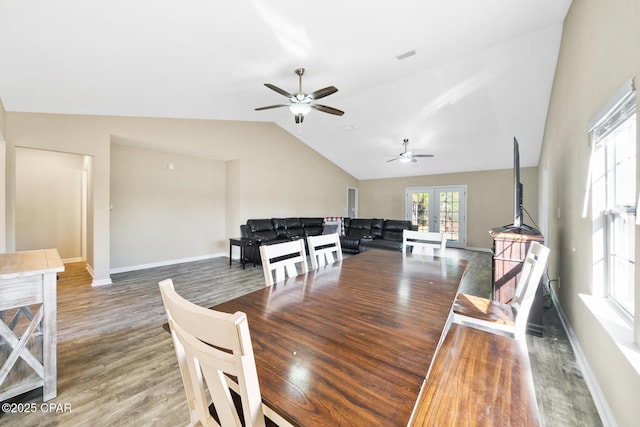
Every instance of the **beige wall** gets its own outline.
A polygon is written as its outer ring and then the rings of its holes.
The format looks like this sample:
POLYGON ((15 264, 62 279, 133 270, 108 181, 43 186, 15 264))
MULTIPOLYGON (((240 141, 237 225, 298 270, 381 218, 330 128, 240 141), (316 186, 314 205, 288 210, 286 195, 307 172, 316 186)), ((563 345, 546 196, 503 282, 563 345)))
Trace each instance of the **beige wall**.
POLYGON ((20 251, 47 248, 56 248, 64 261, 78 261, 82 259, 82 216, 83 192, 82 185, 83 157, 78 155, 41 150, 18 148, 16 152, 16 250, 20 251))
POLYGON ((1 97, 0 99, 0 165, 4 165, 0 172, 0 253, 6 252, 6 232, 7 228, 6 217, 6 144, 4 136, 5 134, 5 109, 1 97))
POLYGON ((225 166, 224 162, 128 146, 114 143, 111 147, 110 249, 111 269, 129 268, 133 266, 152 264, 225 252, 225 166))
MULTIPOLYGON (((214 168, 212 190, 216 194, 211 221, 217 223, 208 243, 202 243, 197 255, 204 256, 226 251, 226 238, 239 235, 239 225, 251 218, 282 216, 304 216, 343 215, 346 210, 347 186, 357 187, 357 180, 277 126, 271 123, 199 120, 42 114, 7 112, 6 116, 7 168, 10 189, 15 187, 15 157, 13 147, 36 148, 91 156, 93 172, 90 199, 88 264, 93 269, 95 284, 108 283, 110 270, 142 262, 146 264, 166 261, 167 256, 179 259, 194 257, 193 249, 185 249, 162 255, 150 243, 135 254, 121 255, 129 243, 136 245, 140 242, 127 241, 126 234, 119 231, 128 227, 126 215, 111 217, 110 207, 111 199, 131 197, 118 190, 113 194, 111 184, 120 182, 119 174, 124 172, 119 164, 111 165, 112 143, 142 150, 136 153, 136 159, 158 156, 165 161, 176 155, 188 163, 199 164, 198 158, 225 165, 214 168), (224 193, 224 201, 220 202, 220 193, 224 193), (109 259, 116 256, 115 264, 109 259), (113 234, 110 227, 116 227, 113 234)), ((15 249, 15 209, 10 205, 7 210, 10 247, 15 249)), ((11 191, 6 197, 9 204, 15 197, 11 191)), ((151 190, 153 185, 149 180, 145 185, 145 190, 151 190)), ((118 162, 126 163, 125 159, 118 157, 118 162)), ((201 224, 192 224, 193 231, 201 224)))
POLYGON ((240 147, 239 158, 228 163, 227 172, 227 233, 230 237, 239 235, 239 226, 251 218, 263 218, 297 216, 345 216, 347 211, 347 187, 358 187, 357 180, 304 144, 294 137, 273 124, 265 124, 252 142, 240 147))
MULTIPOLYGON (((360 181, 359 199, 359 217, 375 217, 393 219, 405 219, 405 195, 407 187, 467 185, 467 248, 488 249, 493 245, 488 231, 492 228, 513 223, 513 169, 500 170, 423 176, 387 179, 367 180, 360 181)), ((537 221, 537 203, 538 193, 537 168, 521 168, 521 180, 524 189, 523 204, 532 217, 533 221, 525 214, 524 223, 534 226, 537 221)), ((506 153, 511 158, 512 152, 506 153)))
POLYGON ((69 153, 93 156, 93 187, 91 195, 93 217, 91 223, 92 229, 87 231, 90 236, 87 263, 94 276, 94 284, 110 283, 109 267, 109 183, 110 135, 101 118, 91 117, 6 112, 7 170, 7 251, 15 251, 15 147, 34 148, 69 153))
POLYGON ((0 138, 4 139, 5 129, 5 114, 6 114, 4 105, 0 96, 0 138))
MULTIPOLYGON (((554 282, 562 307, 572 326, 616 422, 622 426, 637 425, 640 414, 638 399, 640 392, 640 350, 631 343, 631 332, 624 332, 625 339, 615 339, 585 302, 592 291, 592 229, 591 218, 582 218, 581 214, 588 171, 590 149, 587 123, 628 79, 640 75, 640 3, 636 0, 574 0, 565 21, 561 49, 553 88, 539 167, 541 172, 548 164, 549 176, 549 219, 551 254, 549 273, 554 282), (635 366, 628 360, 636 358, 635 366)), ((636 331, 640 331, 640 313, 636 313, 636 331)), ((636 285, 636 307, 640 307, 639 289, 636 285)), ((640 258, 640 251, 636 251, 636 267, 640 258)))

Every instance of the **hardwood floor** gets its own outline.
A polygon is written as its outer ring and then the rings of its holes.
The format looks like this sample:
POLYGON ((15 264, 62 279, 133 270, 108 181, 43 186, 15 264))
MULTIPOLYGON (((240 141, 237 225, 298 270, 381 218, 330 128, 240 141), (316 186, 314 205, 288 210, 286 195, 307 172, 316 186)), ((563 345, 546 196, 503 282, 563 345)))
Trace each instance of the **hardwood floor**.
MULTIPOLYGON (((244 270, 235 262, 230 268, 227 257, 113 275, 113 285, 91 288, 91 280, 82 263, 67 264, 58 281, 58 397, 44 406, 38 393, 23 397, 22 402, 35 402, 36 411, 32 413, 0 413, 0 425, 23 426, 175 426, 187 424, 189 419, 185 397, 170 336, 160 327, 166 320, 157 283, 164 278, 172 278, 178 292, 186 298, 202 306, 214 305, 264 286, 262 268, 250 265, 244 270), (49 403, 60 404, 52 407, 49 403)), ((528 337, 528 342, 541 417, 547 426, 601 426, 598 415, 554 308, 545 310, 544 325, 544 338, 528 337)), ((469 259, 469 266, 459 290, 482 296, 490 296, 491 259, 488 253, 452 250, 447 255, 469 259)))

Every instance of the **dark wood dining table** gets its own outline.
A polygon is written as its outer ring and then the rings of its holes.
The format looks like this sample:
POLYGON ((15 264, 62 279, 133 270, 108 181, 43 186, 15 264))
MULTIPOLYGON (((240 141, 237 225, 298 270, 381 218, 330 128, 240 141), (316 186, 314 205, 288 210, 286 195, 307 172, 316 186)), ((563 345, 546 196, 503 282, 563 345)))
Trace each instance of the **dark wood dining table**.
POLYGON ((212 307, 216 310, 232 313, 240 310, 247 314, 263 401, 292 424, 302 426, 406 426, 433 358, 467 262, 459 259, 404 255, 392 251, 370 250, 336 263, 273 285, 212 307))

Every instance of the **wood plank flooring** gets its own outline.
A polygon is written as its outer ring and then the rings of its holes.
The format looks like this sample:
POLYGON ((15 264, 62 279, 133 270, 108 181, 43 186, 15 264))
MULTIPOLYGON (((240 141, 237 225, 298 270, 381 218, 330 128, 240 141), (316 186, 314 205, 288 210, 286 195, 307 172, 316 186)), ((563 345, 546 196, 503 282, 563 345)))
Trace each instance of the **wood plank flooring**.
MULTIPOLYGON (((166 320, 157 283, 166 278, 172 278, 178 292, 186 298, 205 307, 220 303, 264 286, 261 266, 248 265, 245 271, 236 263, 228 266, 228 257, 200 261, 113 275, 113 285, 91 288, 91 280, 82 263, 67 264, 58 282, 58 396, 51 403, 58 403, 57 412, 41 409, 41 396, 36 393, 23 397, 22 402, 35 402, 37 411, 33 413, 0 413, 0 425, 23 426, 170 426, 186 425, 189 419, 185 397, 170 336, 160 327, 166 320)), ((599 426, 600 421, 555 310, 545 310, 544 338, 528 337, 528 341, 541 419, 549 426, 599 426)), ((490 294, 491 261, 488 253, 450 249, 448 254, 470 260, 460 291, 482 296, 490 294)))

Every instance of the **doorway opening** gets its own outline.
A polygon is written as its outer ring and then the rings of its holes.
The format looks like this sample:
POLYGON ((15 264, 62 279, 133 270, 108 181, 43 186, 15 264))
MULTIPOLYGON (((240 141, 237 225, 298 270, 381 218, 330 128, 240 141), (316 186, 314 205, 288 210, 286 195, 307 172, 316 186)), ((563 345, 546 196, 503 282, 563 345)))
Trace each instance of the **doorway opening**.
POLYGON ((83 155, 20 147, 16 147, 15 154, 16 175, 15 210, 15 245, 17 251, 51 248, 56 248, 64 262, 87 261, 87 226, 91 165, 92 157, 83 155))
POLYGON ((347 202, 347 216, 353 218, 358 218, 358 188, 348 187, 347 202))

